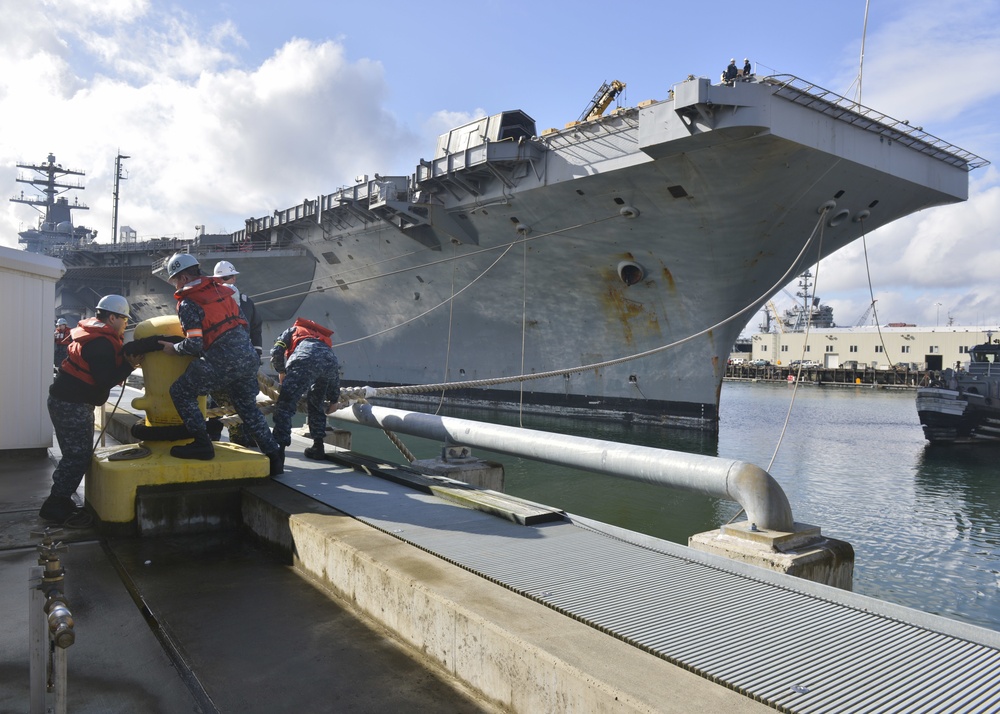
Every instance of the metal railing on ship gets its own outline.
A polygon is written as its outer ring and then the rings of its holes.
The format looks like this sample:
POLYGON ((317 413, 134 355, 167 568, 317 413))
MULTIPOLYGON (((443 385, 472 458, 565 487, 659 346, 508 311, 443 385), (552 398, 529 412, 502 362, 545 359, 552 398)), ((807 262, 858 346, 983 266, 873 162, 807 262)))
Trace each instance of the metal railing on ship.
POLYGON ((947 163, 963 168, 968 171, 989 165, 989 161, 926 132, 920 127, 910 126, 908 121, 896 119, 793 75, 783 74, 765 77, 761 81, 778 87, 776 95, 876 133, 880 134, 947 163))

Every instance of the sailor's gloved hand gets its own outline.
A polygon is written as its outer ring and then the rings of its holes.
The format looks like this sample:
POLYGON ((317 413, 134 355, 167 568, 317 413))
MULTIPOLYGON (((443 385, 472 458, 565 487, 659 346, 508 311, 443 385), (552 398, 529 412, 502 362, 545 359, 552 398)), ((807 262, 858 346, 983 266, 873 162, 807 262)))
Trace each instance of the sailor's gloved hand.
POLYGON ((134 368, 140 367, 144 356, 144 354, 134 354, 124 353, 124 356, 127 362, 134 368))
POLYGON ((168 341, 176 344, 184 339, 175 335, 163 336, 165 335, 155 335, 131 341, 123 346, 123 354, 127 356, 141 354, 158 351, 162 349, 161 341, 168 341))

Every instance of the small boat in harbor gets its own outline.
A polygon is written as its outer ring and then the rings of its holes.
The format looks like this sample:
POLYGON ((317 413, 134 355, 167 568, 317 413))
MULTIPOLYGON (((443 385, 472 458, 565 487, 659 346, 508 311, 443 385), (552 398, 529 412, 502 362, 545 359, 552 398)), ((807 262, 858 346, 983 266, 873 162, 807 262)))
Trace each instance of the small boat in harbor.
POLYGON ((970 348, 968 370, 946 369, 934 376, 928 385, 918 388, 916 400, 918 414, 926 439, 933 443, 961 443, 1000 442, 1000 340, 989 339, 986 343, 970 348))

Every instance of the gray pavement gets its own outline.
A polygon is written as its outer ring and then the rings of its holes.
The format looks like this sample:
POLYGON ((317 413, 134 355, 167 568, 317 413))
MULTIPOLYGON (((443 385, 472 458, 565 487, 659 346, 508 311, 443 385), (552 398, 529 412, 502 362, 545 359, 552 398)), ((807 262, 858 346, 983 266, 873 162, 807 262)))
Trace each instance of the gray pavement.
MULTIPOLYGON (((425 662, 376 625, 370 623, 296 573, 288 562, 235 533, 147 539, 103 539, 93 530, 63 531, 66 591, 76 622, 77 641, 68 649, 69 712, 271 712, 492 711, 453 679, 425 662)), ((50 486, 52 464, 47 457, 0 459, 0 682, 0 712, 27 712, 29 704, 28 659, 28 574, 36 563, 38 538, 30 533, 42 525, 35 515, 50 486)))

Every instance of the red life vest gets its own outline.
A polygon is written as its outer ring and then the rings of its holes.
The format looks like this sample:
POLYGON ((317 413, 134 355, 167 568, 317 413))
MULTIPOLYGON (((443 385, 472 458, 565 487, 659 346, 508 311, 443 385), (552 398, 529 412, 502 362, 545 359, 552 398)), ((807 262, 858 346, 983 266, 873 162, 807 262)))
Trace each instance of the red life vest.
POLYGON ((77 327, 72 329, 71 334, 72 340, 67 347, 68 355, 60 366, 61 370, 92 386, 97 386, 90 369, 89 365, 82 356, 82 350, 85 345, 95 339, 104 338, 109 340, 115 348, 116 368, 122 364, 122 354, 123 340, 116 330, 97 318, 93 317, 79 322, 77 327))
POLYGON ((67 346, 72 342, 72 338, 70 330, 67 326, 59 326, 54 333, 54 344, 60 346, 67 346))
POLYGON ((333 334, 333 331, 308 319, 299 317, 294 321, 291 340, 291 344, 287 347, 285 352, 286 360, 290 358, 298 344, 305 339, 316 339, 324 343, 329 347, 332 347, 332 341, 329 336, 333 334))
POLYGON ((184 330, 187 338, 201 337, 203 341, 203 350, 207 350, 222 334, 238 326, 248 327, 247 322, 241 317, 239 306, 233 298, 233 292, 217 278, 204 276, 195 284, 189 284, 174 294, 179 306, 182 299, 191 300, 203 309, 205 316, 200 329, 184 330))

